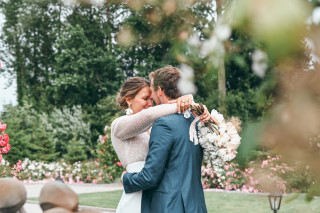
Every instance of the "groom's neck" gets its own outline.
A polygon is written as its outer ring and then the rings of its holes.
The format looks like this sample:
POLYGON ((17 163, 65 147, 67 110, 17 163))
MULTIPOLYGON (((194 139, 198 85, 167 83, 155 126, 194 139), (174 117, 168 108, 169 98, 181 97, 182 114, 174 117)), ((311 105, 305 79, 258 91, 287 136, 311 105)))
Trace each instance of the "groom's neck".
POLYGON ((171 100, 168 96, 164 95, 165 96, 162 96, 161 100, 161 104, 166 104, 171 100))

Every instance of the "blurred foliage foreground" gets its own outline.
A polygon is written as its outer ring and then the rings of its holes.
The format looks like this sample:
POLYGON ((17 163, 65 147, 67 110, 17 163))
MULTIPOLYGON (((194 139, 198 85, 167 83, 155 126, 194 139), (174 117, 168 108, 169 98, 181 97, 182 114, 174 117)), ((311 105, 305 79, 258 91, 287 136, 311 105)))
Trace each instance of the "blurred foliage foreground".
MULTIPOLYGON (((13 147, 8 160, 14 162, 21 158, 51 162, 61 158, 71 163, 91 159, 105 160, 105 166, 118 166, 115 153, 110 145, 105 149, 99 148, 99 135, 103 135, 103 127, 120 114, 113 101, 116 93, 125 78, 136 75, 147 77, 148 72, 168 64, 180 67, 183 74, 181 91, 185 93, 197 93, 196 100, 205 103, 209 109, 215 108, 227 117, 236 116, 243 120, 242 144, 239 149, 238 158, 232 163, 238 163, 242 172, 234 169, 227 174, 245 176, 252 168, 256 173, 252 184, 257 184, 266 191, 283 191, 283 182, 290 191, 298 190, 308 192, 308 199, 320 194, 319 146, 320 124, 320 75, 318 59, 320 55, 319 22, 314 20, 314 12, 320 5, 319 1, 287 0, 222 0, 210 1, 164 0, 94 1, 51 1, 9 0, 0 2, 0 8, 6 18, 3 28, 1 53, 4 61, 8 72, 17 78, 18 106, 7 106, 1 116, 1 121, 7 123, 13 147), (282 181, 258 169, 267 165, 278 171, 282 181), (267 161, 276 157, 281 156, 281 164, 267 161)), ((223 181, 206 170, 205 174, 213 178, 208 185, 223 181)))

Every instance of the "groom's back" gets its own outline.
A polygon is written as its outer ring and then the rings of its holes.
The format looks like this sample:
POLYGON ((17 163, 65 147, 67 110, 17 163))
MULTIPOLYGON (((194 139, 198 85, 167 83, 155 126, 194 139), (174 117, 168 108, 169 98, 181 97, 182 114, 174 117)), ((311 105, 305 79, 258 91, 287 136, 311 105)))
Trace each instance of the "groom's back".
POLYGON ((162 141, 162 143, 171 143, 170 149, 162 178, 157 186, 157 187, 144 191, 142 205, 142 212, 191 212, 196 212, 198 213, 207 212, 206 209, 203 192, 201 181, 202 149, 199 145, 194 145, 194 143, 189 140, 189 128, 193 118, 186 119, 180 114, 174 114, 160 118, 155 123, 151 133, 150 144, 159 139, 158 138, 160 134, 161 137, 161 128, 165 128, 170 130, 171 134, 167 140, 162 141), (159 128, 156 126, 162 126, 159 128), (144 207, 149 206, 144 209, 144 207))

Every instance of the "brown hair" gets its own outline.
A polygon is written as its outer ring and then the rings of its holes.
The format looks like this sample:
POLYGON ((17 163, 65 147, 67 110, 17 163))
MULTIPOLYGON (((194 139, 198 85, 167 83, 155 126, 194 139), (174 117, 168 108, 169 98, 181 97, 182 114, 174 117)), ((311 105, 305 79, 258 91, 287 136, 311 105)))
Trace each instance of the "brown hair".
POLYGON ((181 75, 179 69, 170 65, 164 67, 154 71, 149 74, 150 79, 153 79, 153 85, 155 90, 157 90, 159 86, 170 99, 175 99, 181 96, 180 92, 177 85, 181 75))
POLYGON ((121 108, 125 108, 124 109, 129 107, 126 101, 126 98, 131 97, 129 98, 134 98, 139 92, 141 89, 147 86, 150 86, 150 82, 146 79, 141 77, 133 77, 129 79, 128 79, 121 88, 119 93, 118 94, 116 99, 121 108))

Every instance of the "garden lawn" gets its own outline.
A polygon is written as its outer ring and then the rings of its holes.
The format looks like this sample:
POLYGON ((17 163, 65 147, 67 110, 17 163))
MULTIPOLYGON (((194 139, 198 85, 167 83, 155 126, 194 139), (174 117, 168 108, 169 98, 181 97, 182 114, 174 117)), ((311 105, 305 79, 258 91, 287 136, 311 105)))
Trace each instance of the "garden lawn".
MULTIPOLYGON (((272 212, 270 208, 267 196, 251 194, 247 194, 227 192, 212 192, 206 191, 205 196, 207 208, 209 213, 268 213, 272 212)), ((80 205, 94 206, 108 208, 116 208, 122 194, 122 191, 114 191, 112 192, 105 192, 82 194, 79 195, 79 201, 80 205)), ((297 199, 290 202, 286 202, 290 196, 284 198, 280 208, 279 213, 313 213, 320 212, 320 198, 315 198, 312 202, 308 203, 304 201, 304 195, 302 195, 297 199)))

